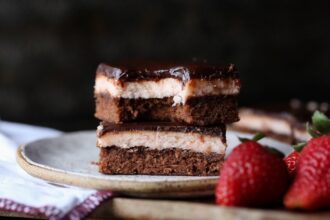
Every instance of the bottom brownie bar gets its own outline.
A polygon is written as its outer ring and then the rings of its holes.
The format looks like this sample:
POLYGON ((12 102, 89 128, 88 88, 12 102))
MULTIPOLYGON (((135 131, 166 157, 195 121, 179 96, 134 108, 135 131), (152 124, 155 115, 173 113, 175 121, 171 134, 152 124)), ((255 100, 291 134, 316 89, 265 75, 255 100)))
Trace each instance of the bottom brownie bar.
POLYGON ((196 176, 203 176, 218 175, 224 156, 216 153, 210 153, 206 154, 187 150, 173 148, 169 149, 157 150, 150 149, 146 147, 141 146, 124 149, 116 146, 111 146, 109 147, 101 148, 100 154, 99 169, 101 173, 110 174, 137 174, 160 175, 173 175, 196 176))
POLYGON ((174 175, 197 176, 218 175, 221 162, 223 161, 226 149, 225 128, 223 124, 213 127, 200 127, 169 123, 158 123, 150 122, 148 123, 137 123, 115 124, 101 123, 97 131, 97 145, 100 149, 100 155, 99 168, 100 172, 108 174, 134 174, 157 175, 174 175))

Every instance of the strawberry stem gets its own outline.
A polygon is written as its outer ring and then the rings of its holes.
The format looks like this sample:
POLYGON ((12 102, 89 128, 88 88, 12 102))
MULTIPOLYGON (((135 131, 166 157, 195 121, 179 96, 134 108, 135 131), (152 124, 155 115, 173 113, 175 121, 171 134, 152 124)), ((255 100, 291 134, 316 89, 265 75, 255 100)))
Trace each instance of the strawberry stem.
POLYGON ((252 138, 252 140, 257 142, 258 141, 264 138, 265 136, 263 133, 259 132, 252 138))
POLYGON ((301 142, 303 143, 298 143, 298 144, 291 146, 293 147, 295 151, 300 152, 301 152, 304 147, 306 144, 306 142, 301 142))
POLYGON ((260 132, 258 132, 258 133, 254 135, 252 139, 242 137, 238 137, 239 140, 243 143, 249 141, 254 141, 256 142, 260 140, 266 136, 262 133, 260 132))

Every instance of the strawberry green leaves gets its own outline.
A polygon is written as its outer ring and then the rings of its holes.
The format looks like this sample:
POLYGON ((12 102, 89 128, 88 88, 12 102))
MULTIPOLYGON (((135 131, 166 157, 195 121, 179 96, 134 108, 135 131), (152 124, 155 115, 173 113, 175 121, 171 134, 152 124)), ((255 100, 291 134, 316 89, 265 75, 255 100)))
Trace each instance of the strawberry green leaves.
POLYGON ((256 142, 260 140, 266 136, 262 133, 260 132, 256 134, 255 135, 252 139, 240 137, 237 138, 243 143, 249 141, 254 141, 256 142))
POLYGON ((307 130, 310 135, 315 138, 315 137, 319 137, 323 135, 330 135, 330 121, 328 117, 324 114, 318 111, 315 111, 312 117, 312 124, 308 123, 307 124, 307 130))
POLYGON ((306 142, 301 142, 303 143, 298 143, 298 144, 291 146, 293 147, 295 151, 300 152, 301 152, 304 147, 306 144, 306 142))

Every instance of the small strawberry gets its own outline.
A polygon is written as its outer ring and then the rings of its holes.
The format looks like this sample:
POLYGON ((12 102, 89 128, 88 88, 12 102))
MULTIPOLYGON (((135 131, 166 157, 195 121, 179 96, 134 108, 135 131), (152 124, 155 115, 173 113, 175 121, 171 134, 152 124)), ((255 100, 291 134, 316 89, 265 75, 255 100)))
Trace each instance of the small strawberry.
POLYGON ((216 190, 216 203, 220 205, 231 206, 260 207, 271 205, 281 201, 288 187, 289 177, 285 164, 280 156, 253 140, 252 141, 244 139, 242 144, 238 145, 228 157, 225 162, 221 171, 216 190))
POLYGON ((304 147, 306 143, 300 143, 298 144, 293 146, 294 151, 284 158, 284 161, 287 167, 290 177, 291 181, 295 176, 296 174, 296 170, 298 162, 300 157, 300 153, 303 148, 304 147))
POLYGON ((293 179, 296 173, 296 167, 298 162, 299 156, 300 158, 300 153, 296 151, 293 151, 293 152, 289 154, 289 155, 284 158, 284 161, 286 165, 291 179, 293 179))
POLYGON ((313 210, 330 207, 330 135, 330 120, 323 114, 319 112, 315 112, 312 118, 313 125, 308 125, 308 131, 313 137, 305 146, 301 152, 296 172, 296 176, 291 187, 285 196, 284 203, 287 208, 294 209, 298 209, 313 210))

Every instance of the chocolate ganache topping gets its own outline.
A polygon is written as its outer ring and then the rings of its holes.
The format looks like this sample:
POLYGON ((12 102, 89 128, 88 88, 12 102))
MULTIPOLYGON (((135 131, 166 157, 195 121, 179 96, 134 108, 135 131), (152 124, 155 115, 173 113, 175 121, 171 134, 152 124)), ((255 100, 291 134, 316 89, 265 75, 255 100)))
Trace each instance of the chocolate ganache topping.
POLYGON ((109 131, 115 132, 122 131, 151 131, 168 132, 195 133, 199 133, 204 135, 215 136, 225 136, 226 128, 225 130, 225 125, 221 124, 217 126, 198 126, 186 125, 178 123, 168 122, 159 122, 155 123, 151 122, 135 122, 119 124, 114 124, 106 122, 102 122, 99 127, 98 134, 99 137, 108 132, 109 131))
POLYGON ((202 79, 209 80, 223 78, 238 78, 238 71, 234 64, 220 65, 213 65, 205 63, 176 64, 156 63, 145 64, 141 63, 137 64, 117 65, 110 65, 103 63, 98 66, 97 74, 105 75, 109 78, 113 78, 117 80, 126 81, 158 80, 165 78, 177 78, 185 82, 191 79, 202 79))

